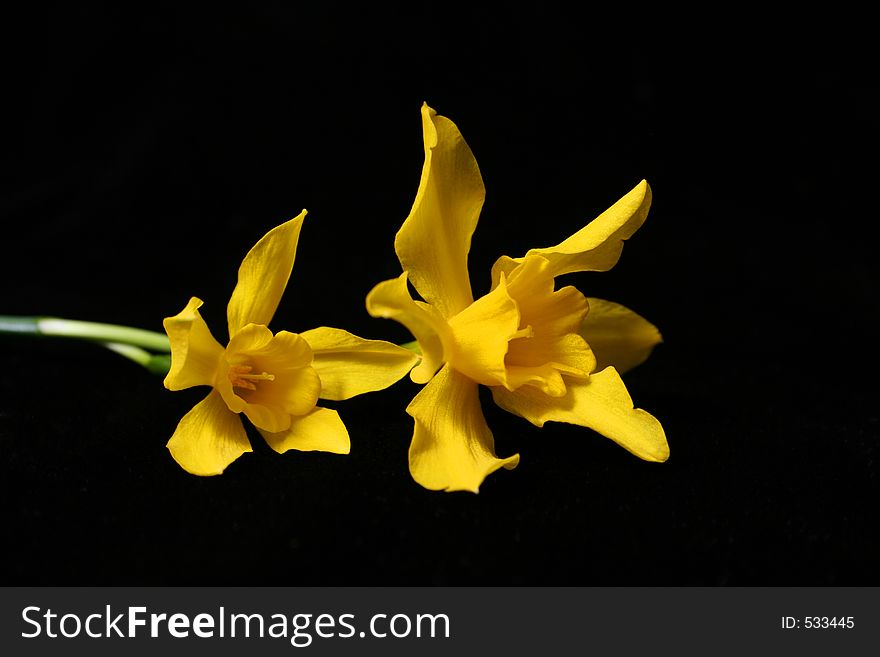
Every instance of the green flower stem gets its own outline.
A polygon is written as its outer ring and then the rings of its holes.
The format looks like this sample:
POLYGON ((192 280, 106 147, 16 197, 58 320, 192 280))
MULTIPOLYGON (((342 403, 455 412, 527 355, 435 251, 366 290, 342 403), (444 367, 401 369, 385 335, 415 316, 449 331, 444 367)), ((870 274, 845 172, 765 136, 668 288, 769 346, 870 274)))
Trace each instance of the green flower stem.
POLYGON ((117 325, 47 317, 34 317, 4 316, 0 315, 0 334, 11 334, 69 338, 93 341, 130 360, 144 367, 153 374, 165 376, 170 369, 171 362, 169 341, 166 335, 157 332, 117 325))
POLYGON ((55 318, 39 318, 38 323, 41 334, 51 336, 61 336, 75 338, 79 338, 132 345, 160 352, 170 352, 170 344, 166 334, 130 327, 116 325, 55 318))
POLYGON ((0 333, 25 334, 72 338, 131 345, 154 351, 167 353, 171 351, 167 336, 161 333, 130 327, 108 324, 48 317, 32 317, 0 316, 0 333))
POLYGON ((152 373, 161 376, 165 376, 170 369, 171 363, 171 357, 167 354, 153 354, 141 348, 128 344, 105 342, 103 346, 120 355, 127 358, 144 367, 152 373))
POLYGON ((38 326, 39 317, 4 316, 0 314, 0 333, 19 334, 31 334, 38 335, 40 332, 38 326))

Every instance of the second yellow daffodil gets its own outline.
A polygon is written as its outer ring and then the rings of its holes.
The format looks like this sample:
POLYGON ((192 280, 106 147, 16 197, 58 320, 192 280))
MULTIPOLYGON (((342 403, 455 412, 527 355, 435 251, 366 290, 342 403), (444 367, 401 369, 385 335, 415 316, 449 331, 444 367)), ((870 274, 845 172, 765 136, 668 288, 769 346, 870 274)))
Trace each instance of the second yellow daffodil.
POLYGON ((291 274, 301 228, 306 212, 268 232, 248 253, 239 268, 238 281, 227 307, 229 341, 225 349, 213 336, 198 311, 203 302, 194 296, 180 313, 163 321, 171 346, 171 367, 164 384, 170 391, 202 385, 212 387, 211 393, 182 418, 167 446, 180 467, 195 475, 217 475, 245 452, 253 451, 239 416, 244 414, 276 452, 316 450, 344 454, 350 451, 350 438, 336 410, 316 406, 318 399, 340 400, 389 386, 411 370, 417 358, 412 352, 387 342, 362 339, 343 330, 323 327, 297 334, 284 331, 273 333, 267 326, 272 319, 291 274))
POLYGON ((471 239, 486 194, 477 163, 455 124, 425 105, 421 108, 425 159, 416 199, 395 240, 395 250, 404 271, 400 277, 380 283, 367 296, 367 309, 373 316, 392 318, 404 324, 416 337, 423 358, 410 374, 413 382, 426 384, 406 409, 416 422, 409 452, 410 472, 416 481, 428 489, 477 491, 486 476, 500 468, 515 468, 520 456, 498 457, 478 399, 478 383, 489 387, 497 404, 541 427, 547 421, 567 422, 594 429, 646 461, 665 461, 670 453, 662 426, 650 413, 636 409, 618 373, 642 362, 661 338, 657 328, 619 304, 586 297, 570 286, 555 290, 555 276, 578 271, 608 271, 618 260, 624 243, 645 220, 651 201, 651 190, 644 181, 584 228, 554 247, 529 250, 523 258, 500 257, 492 269, 492 290, 477 300, 473 299, 467 265, 471 239), (410 282, 424 301, 414 300, 407 289, 410 282))

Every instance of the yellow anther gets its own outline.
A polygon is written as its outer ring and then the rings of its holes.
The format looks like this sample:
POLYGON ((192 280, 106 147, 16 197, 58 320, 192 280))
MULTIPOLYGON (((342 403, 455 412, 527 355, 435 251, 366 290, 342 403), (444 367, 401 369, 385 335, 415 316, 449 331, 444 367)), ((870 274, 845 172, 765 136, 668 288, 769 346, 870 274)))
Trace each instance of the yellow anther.
POLYGON ((256 385, 252 382, 264 380, 274 381, 275 376, 265 372, 258 374, 251 374, 253 367, 244 365, 233 365, 229 367, 228 374, 229 379, 233 387, 243 388, 250 390, 256 390, 256 385))

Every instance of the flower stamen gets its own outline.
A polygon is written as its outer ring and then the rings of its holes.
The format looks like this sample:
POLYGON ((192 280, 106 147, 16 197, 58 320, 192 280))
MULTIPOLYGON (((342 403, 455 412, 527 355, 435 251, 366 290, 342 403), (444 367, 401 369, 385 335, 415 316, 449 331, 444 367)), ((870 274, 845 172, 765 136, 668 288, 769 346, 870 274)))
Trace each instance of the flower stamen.
POLYGON ((242 365, 231 365, 228 370, 228 377, 234 388, 241 388, 249 390, 256 390, 256 384, 252 382, 263 380, 270 381, 275 381, 275 376, 265 372, 258 374, 251 374, 252 366, 242 365))

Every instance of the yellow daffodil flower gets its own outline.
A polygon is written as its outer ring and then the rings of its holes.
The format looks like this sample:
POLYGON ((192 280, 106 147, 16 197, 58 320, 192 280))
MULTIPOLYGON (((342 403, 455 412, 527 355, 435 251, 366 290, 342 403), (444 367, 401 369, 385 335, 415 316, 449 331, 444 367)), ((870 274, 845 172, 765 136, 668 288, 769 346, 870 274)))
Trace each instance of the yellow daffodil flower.
POLYGON ((621 305, 585 297, 571 286, 555 290, 555 277, 569 272, 609 270, 618 260, 624 243, 645 220, 651 201, 650 187, 644 181, 592 222, 555 247, 529 250, 522 258, 500 257, 492 269, 492 291, 474 301, 466 264, 471 240, 486 193, 477 163, 455 124, 424 104, 422 114, 425 161, 414 205, 395 238, 395 250, 405 272, 398 278, 379 283, 367 296, 367 308, 372 316, 396 319, 416 336, 423 359, 411 372, 413 382, 426 384, 406 409, 416 422, 408 459, 413 478, 427 489, 477 491, 484 478, 501 467, 510 469, 518 465, 519 455, 497 458, 492 434, 485 421, 478 397, 478 384, 489 386, 498 405, 540 427, 547 421, 567 422, 594 429, 644 460, 666 461, 669 451, 663 428, 651 414, 635 408, 618 373, 642 362, 661 338, 655 326, 621 305), (409 282, 425 301, 413 300, 407 288, 409 282))
POLYGON ((244 414, 276 452, 282 453, 290 449, 305 451, 315 450, 343 454, 350 451, 350 437, 336 410, 315 406, 319 398, 339 400, 387 387, 407 373, 418 359, 412 352, 390 343, 363 339, 339 329, 321 327, 298 335, 285 331, 274 333, 268 328, 291 274, 299 235, 306 210, 297 217, 269 231, 247 254, 238 271, 238 281, 227 307, 229 342, 225 348, 215 340, 198 311, 203 302, 194 296, 180 313, 163 321, 171 346, 171 368, 164 382, 166 388, 174 391, 204 384, 212 388, 208 396, 183 417, 167 445, 173 457, 186 471, 198 475, 219 475, 231 462, 252 449, 239 415, 244 414))

